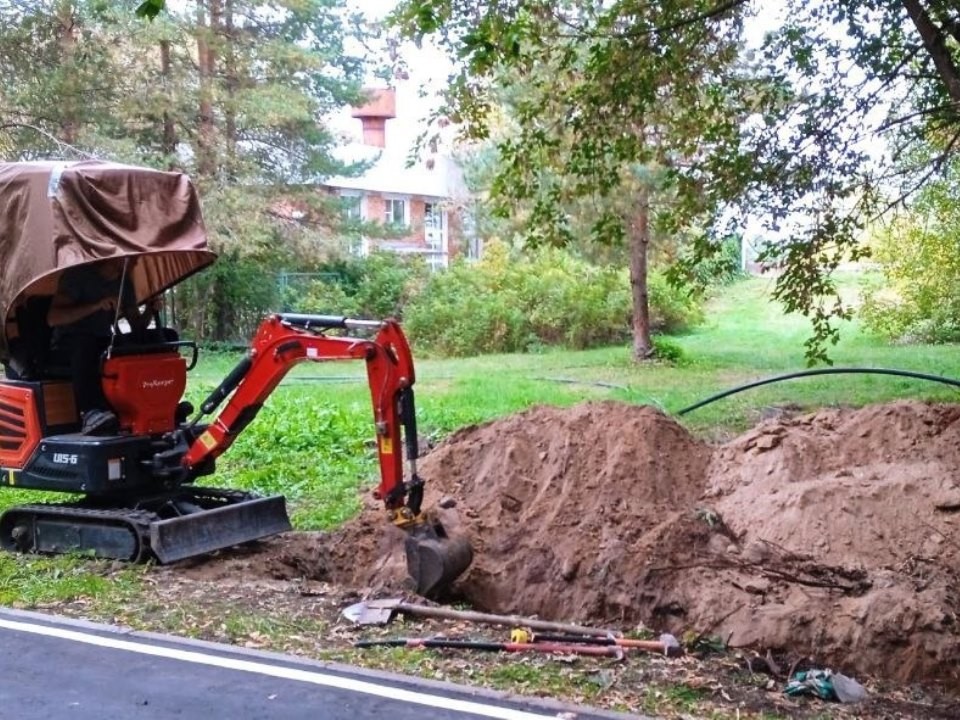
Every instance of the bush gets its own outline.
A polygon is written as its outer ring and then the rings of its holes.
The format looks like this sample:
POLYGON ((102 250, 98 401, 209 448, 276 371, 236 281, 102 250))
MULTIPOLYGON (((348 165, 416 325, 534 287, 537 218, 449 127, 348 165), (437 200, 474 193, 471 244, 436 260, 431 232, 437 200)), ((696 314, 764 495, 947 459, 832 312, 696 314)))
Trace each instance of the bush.
MULTIPOLYGON (((431 276, 422 290, 406 307, 405 326, 419 347, 444 355, 463 355, 534 350, 542 346, 559 345, 577 349, 625 342, 631 338, 632 301, 627 271, 621 268, 595 266, 563 250, 548 248, 524 255, 512 254, 503 244, 489 243, 482 261, 470 264, 460 262, 447 271, 431 276)), ((653 330, 672 332, 685 329, 701 319, 699 304, 686 293, 669 285, 662 275, 652 274, 649 280, 653 330)))
POLYGON ((871 239, 872 253, 881 268, 882 280, 869 283, 864 292, 860 315, 868 330, 890 340, 933 342, 960 342, 960 215, 951 202, 948 206, 928 215, 915 214, 902 218, 885 230, 875 233, 871 239))
POLYGON ((657 360, 674 365, 683 365, 687 359, 684 351, 678 344, 662 337, 658 336, 653 338, 654 352, 654 356, 657 360))
POLYGON ((670 283, 665 275, 660 273, 651 273, 648 277, 648 291, 651 315, 651 323, 653 331, 670 334, 684 332, 703 321, 703 311, 699 298, 686 289, 670 283))
POLYGON ((300 296, 287 299, 288 305, 299 312, 346 315, 363 319, 402 318, 406 307, 412 297, 419 293, 430 272, 420 256, 406 256, 383 252, 376 252, 367 257, 342 260, 322 266, 319 271, 330 278, 311 282, 300 296))
POLYGON ((537 341, 531 331, 529 320, 520 304, 516 290, 507 288, 494 289, 493 282, 497 277, 483 262, 473 265, 461 262, 445 272, 438 273, 431 278, 422 292, 408 306, 405 318, 405 327, 415 342, 420 346, 442 355, 459 356, 499 352, 514 352, 526 350, 537 341))
MULTIPOLYGON (((200 313, 192 322, 209 331, 200 337, 220 340, 247 339, 222 336, 225 328, 239 328, 248 334, 267 311, 282 308, 288 311, 374 319, 397 317, 420 348, 442 355, 458 356, 502 352, 523 352, 556 345, 579 349, 627 342, 631 337, 632 301, 628 273, 623 267, 594 265, 565 250, 547 248, 524 254, 512 253, 504 244, 493 242, 487 246, 483 260, 474 263, 458 262, 445 272, 430 273, 421 257, 382 252, 363 258, 342 259, 316 268, 319 279, 305 281, 301 276, 281 293, 275 282, 264 282, 262 267, 252 260, 231 257, 194 283, 185 285, 193 295, 191 306, 200 313)), ((699 304, 689 293, 670 284, 662 273, 652 273, 648 278, 652 331, 663 333, 681 332, 703 319, 699 304)))

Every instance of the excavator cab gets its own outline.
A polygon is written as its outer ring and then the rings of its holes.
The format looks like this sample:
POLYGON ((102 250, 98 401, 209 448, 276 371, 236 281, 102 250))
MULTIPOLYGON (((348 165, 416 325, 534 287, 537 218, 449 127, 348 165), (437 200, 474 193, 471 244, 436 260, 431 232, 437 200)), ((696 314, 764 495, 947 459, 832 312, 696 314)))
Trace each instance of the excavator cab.
POLYGON ((422 512, 423 483, 416 471, 417 452, 412 359, 405 337, 395 321, 357 321, 334 316, 272 315, 262 322, 245 357, 196 410, 183 400, 188 371, 197 363, 197 347, 157 321, 147 331, 125 332, 119 323, 101 357, 99 372, 103 395, 116 417, 116 426, 97 434, 82 433, 69 362, 58 356, 47 314, 68 270, 113 264, 136 304, 146 304, 216 260, 207 246, 197 193, 185 175, 99 162, 65 163, 0 163, 0 195, 7 211, 0 219, 0 315, 0 360, 6 368, 6 380, 0 380, 0 485, 75 494, 75 501, 10 507, 0 518, 0 548, 26 552, 84 552, 122 560, 171 562, 290 530, 284 497, 196 486, 195 480, 215 472, 216 460, 248 425, 290 368, 301 361, 358 360, 367 363, 381 476, 375 495, 382 500, 392 522, 408 531, 405 548, 414 588, 423 595, 438 592, 463 572, 473 557, 465 538, 451 538, 422 512))

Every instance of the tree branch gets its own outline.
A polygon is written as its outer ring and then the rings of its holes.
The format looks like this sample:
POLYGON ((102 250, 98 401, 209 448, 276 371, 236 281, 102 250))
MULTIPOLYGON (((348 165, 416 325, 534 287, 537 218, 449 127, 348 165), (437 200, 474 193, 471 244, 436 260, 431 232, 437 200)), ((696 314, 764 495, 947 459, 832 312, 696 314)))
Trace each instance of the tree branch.
POLYGON ((666 26, 654 28, 653 32, 661 34, 719 16, 739 6, 746 4, 749 0, 726 0, 714 8, 705 11, 696 15, 676 21, 666 26))
POLYGON ((635 38, 650 35, 657 35, 667 33, 687 26, 694 25, 721 15, 739 6, 747 4, 750 0, 725 0, 717 6, 692 16, 679 19, 666 25, 631 29, 627 29, 622 32, 601 33, 594 31, 588 31, 584 26, 579 25, 564 17, 559 13, 551 11, 551 15, 561 24, 571 29, 573 33, 559 33, 555 37, 572 38, 598 38, 602 39, 625 38, 635 38))
POLYGON ((919 0, 902 0, 907 11, 913 21, 930 56, 953 102, 960 105, 960 73, 945 43, 943 30, 936 26, 919 0))

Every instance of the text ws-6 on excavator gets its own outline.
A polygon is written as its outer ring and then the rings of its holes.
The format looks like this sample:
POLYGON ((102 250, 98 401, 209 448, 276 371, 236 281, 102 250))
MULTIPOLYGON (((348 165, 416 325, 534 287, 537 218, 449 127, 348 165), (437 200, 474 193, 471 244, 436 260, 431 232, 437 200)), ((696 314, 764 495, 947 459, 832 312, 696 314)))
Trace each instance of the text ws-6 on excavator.
POLYGON ((0 348, 7 379, 0 380, 0 485, 81 495, 63 503, 38 503, 8 508, 0 518, 0 546, 9 551, 49 553, 79 552, 107 558, 168 563, 290 530, 284 497, 196 486, 195 479, 214 473, 215 462, 251 421, 288 371, 301 361, 360 360, 366 363, 381 479, 374 493, 384 503, 389 521, 405 530, 405 551, 412 584, 421 595, 440 591, 462 573, 473 559, 468 540, 450 536, 423 512, 423 483, 416 469, 418 451, 414 396, 415 370, 407 341, 397 323, 300 314, 275 314, 263 320, 245 356, 196 411, 183 398, 188 370, 197 363, 197 345, 181 339, 150 310, 165 291, 216 261, 209 250, 196 191, 186 175, 101 162, 0 164, 0 314, 4 319, 0 348), (91 336, 95 314, 108 314, 108 333, 91 336), (81 355, 92 347, 95 353, 90 382, 81 355), (101 397, 106 408, 85 411, 92 398, 101 397), (121 320, 121 310, 136 310, 121 320))

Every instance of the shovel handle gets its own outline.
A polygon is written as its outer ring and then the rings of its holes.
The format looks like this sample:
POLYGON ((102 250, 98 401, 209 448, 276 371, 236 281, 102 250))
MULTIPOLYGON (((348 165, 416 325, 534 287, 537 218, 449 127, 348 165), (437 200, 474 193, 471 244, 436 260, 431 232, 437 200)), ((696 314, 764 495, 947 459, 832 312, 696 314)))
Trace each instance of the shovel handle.
POLYGON ((625 648, 641 650, 663 654, 668 654, 668 646, 660 641, 646 640, 615 637, 580 636, 574 635, 535 633, 531 641, 540 642, 580 643, 591 645, 598 645, 617 646, 625 648))
POLYGON ((500 652, 536 652, 622 658, 622 649, 615 646, 582 645, 555 643, 524 643, 483 641, 437 638, 394 638, 396 639, 360 640, 355 642, 353 647, 364 648, 383 646, 393 647, 463 649, 470 650, 500 652))
POLYGON ((501 615, 468 611, 458 611, 447 608, 426 606, 407 603, 397 603, 396 608, 399 612, 416 616, 457 620, 496 625, 527 627, 534 630, 541 630, 576 634, 580 635, 605 637, 619 635, 616 631, 555 622, 545 621, 513 615, 501 615))

